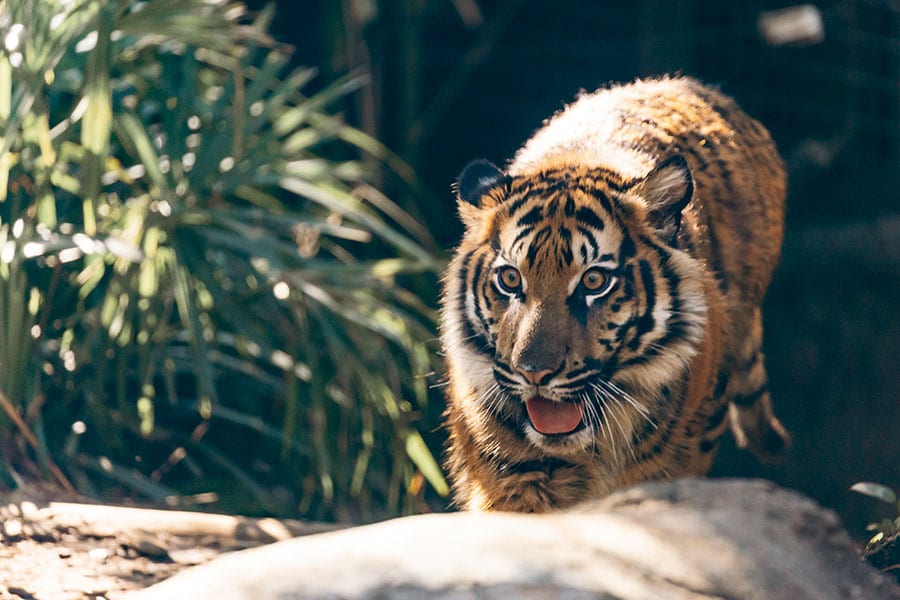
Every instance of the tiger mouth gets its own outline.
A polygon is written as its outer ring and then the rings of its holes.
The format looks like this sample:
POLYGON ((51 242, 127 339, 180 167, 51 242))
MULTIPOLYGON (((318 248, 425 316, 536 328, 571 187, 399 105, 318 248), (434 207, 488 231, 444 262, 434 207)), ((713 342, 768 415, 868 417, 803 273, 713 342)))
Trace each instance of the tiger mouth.
POLYGON ((525 401, 526 412, 531 425, 538 432, 545 435, 566 435, 571 434, 585 427, 583 402, 561 402, 552 400, 539 396, 532 396, 525 401))

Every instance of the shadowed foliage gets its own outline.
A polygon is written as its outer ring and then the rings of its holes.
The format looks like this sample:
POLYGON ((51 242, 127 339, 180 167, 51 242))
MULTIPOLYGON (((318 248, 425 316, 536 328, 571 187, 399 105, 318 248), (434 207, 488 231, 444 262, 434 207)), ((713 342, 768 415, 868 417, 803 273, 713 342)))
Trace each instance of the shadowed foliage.
POLYGON ((11 451, 3 453, 0 474, 9 486, 29 477, 22 464, 50 470, 58 481, 88 493, 127 493, 176 504, 219 500, 221 506, 252 512, 298 512, 317 517, 363 517, 412 509, 421 499, 425 479, 441 494, 446 490, 440 471, 421 434, 431 428, 425 375, 432 371, 434 315, 414 291, 431 289, 437 262, 429 236, 406 212, 374 188, 360 155, 397 163, 382 146, 328 113, 328 106, 365 83, 352 75, 308 97, 301 91, 315 72, 289 68, 289 51, 266 35, 270 12, 249 19, 241 5, 217 0, 98 1, 94 0, 21 0, 0 3, 0 240, 0 382, 3 406, 0 437, 11 451))

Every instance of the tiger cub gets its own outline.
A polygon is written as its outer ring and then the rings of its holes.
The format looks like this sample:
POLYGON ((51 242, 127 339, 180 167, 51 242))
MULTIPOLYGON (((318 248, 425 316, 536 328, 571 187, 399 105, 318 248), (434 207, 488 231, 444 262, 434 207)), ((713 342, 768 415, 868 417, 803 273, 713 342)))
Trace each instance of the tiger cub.
POLYGON ((449 377, 447 421, 449 435, 447 463, 458 506, 470 509, 539 512, 572 504, 636 482, 707 473, 729 421, 738 442, 765 458, 779 454, 790 438, 772 411, 762 350, 761 303, 780 254, 786 186, 784 166, 765 127, 742 112, 731 98, 688 77, 642 80, 584 95, 547 121, 518 152, 505 171, 482 159, 467 165, 456 182, 459 209, 466 231, 443 280, 442 337, 449 377))

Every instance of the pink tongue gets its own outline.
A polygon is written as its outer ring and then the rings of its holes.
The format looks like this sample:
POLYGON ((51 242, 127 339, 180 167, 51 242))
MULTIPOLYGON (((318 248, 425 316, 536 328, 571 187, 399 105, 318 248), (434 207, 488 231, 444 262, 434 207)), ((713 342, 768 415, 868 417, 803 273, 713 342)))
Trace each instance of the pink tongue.
POLYGON ((526 401, 526 408, 531 421, 536 430, 544 434, 559 434, 571 432, 577 428, 581 422, 583 414, 582 403, 555 402, 535 395, 526 401))

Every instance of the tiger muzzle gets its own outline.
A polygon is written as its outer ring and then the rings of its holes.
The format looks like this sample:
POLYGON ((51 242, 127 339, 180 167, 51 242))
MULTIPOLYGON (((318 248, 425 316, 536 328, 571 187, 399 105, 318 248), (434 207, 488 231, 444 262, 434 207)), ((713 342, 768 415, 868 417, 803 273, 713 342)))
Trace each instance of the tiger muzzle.
POLYGON ((566 338, 568 315, 563 307, 538 303, 527 308, 527 312, 521 320, 512 349, 512 365, 528 384, 539 386, 545 385, 556 375, 563 371, 569 346, 566 338))

